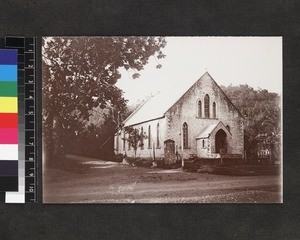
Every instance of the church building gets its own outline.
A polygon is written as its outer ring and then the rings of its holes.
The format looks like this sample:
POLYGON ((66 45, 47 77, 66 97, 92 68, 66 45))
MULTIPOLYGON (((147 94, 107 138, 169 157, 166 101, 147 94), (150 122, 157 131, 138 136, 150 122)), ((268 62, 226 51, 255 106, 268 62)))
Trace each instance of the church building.
POLYGON ((151 159, 164 159, 166 163, 172 163, 179 157, 182 159, 187 159, 193 156, 206 159, 218 159, 224 156, 238 158, 242 158, 244 151, 244 134, 243 117, 239 111, 225 94, 208 72, 207 72, 184 92, 180 89, 179 93, 172 91, 166 94, 161 93, 151 97, 140 105, 123 123, 123 128, 115 136, 115 142, 114 146, 116 154, 125 154, 129 157, 137 157, 151 159), (140 143, 136 152, 126 139, 128 133, 123 129, 126 127, 132 127, 139 130, 145 137, 140 143))

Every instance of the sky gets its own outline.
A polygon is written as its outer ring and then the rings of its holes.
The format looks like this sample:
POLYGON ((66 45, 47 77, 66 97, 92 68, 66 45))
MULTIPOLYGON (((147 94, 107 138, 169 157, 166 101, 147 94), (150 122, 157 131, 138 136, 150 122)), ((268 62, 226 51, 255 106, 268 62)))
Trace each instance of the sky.
POLYGON ((136 79, 132 79, 132 74, 137 72, 120 69, 122 75, 121 79, 117 82, 117 86, 124 91, 125 99, 129 100, 129 104, 135 104, 158 92, 168 92, 171 94, 170 88, 187 88, 195 82, 207 71, 219 85, 223 85, 227 86, 231 84, 235 86, 242 84, 247 84, 255 89, 266 89, 271 92, 282 94, 282 37, 166 37, 167 45, 162 50, 166 57, 163 59, 150 58, 149 62, 140 73, 140 77, 136 79), (161 69, 156 68, 156 64, 163 64, 161 69))

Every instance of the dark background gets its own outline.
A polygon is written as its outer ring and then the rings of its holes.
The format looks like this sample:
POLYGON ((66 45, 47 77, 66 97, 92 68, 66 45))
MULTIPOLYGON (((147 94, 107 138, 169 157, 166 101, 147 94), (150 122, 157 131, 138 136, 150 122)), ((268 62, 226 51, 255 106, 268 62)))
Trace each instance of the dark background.
MULTIPOLYGON (((299 107, 299 81, 300 23, 299 4, 296 0, 274 1, 208 1, 183 1, 155 0, 151 1, 127 0, 112 0, 108 1, 100 0, 81 1, 69 0, 64 1, 34 0, 29 1, 19 0, 3 0, 0 4, 0 38, 9 35, 29 36, 74 35, 146 35, 183 36, 283 36, 284 116, 283 120, 284 136, 284 204, 202 204, 182 205, 168 204, 129 205, 123 204, 82 205, 12 204, 0 204, 0 240, 17 239, 165 239, 300 239, 299 182, 299 129, 298 125, 299 107)), ((41 201, 41 188, 39 197, 41 201)))

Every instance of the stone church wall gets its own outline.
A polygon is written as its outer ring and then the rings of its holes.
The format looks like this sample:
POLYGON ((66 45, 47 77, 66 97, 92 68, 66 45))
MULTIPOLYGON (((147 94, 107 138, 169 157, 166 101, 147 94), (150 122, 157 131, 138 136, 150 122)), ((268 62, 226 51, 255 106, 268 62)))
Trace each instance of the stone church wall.
MULTIPOLYGON (((144 146, 142 147, 138 146, 136 153, 136 157, 155 159, 153 158, 163 158, 164 156, 164 144, 166 129, 166 123, 165 118, 161 118, 159 119, 158 119, 139 124, 132 126, 140 131, 143 126, 143 130, 144 134, 148 137, 144 140, 144 146), (157 124, 159 124, 159 146, 157 146, 157 124), (150 146, 149 145, 149 140, 148 131, 149 125, 151 129, 150 146)), ((122 139, 123 137, 124 139, 124 130, 122 130, 119 136, 119 146, 118 153, 126 154, 129 157, 134 157, 135 153, 133 148, 132 146, 129 150, 128 146, 128 142, 126 140, 125 143, 125 149, 124 147, 124 143, 122 139)), ((127 138, 127 135, 125 135, 125 138, 127 138)))
MULTIPOLYGON (((211 78, 209 74, 205 74, 166 112, 165 117, 132 126, 139 129, 143 128, 144 133, 148 136, 148 127, 151 126, 151 147, 148 146, 148 139, 144 139, 144 148, 138 147, 136 156, 144 158, 164 158, 164 141, 168 139, 175 141, 175 150, 185 159, 193 155, 200 155, 197 151, 197 142, 199 151, 199 143, 202 144, 202 141, 196 141, 196 138, 203 129, 208 126, 222 121, 225 126, 228 125, 232 136, 228 137, 229 144, 228 145, 227 153, 232 154, 243 154, 244 148, 244 134, 243 119, 236 109, 215 82, 211 78), (188 123, 188 148, 183 149, 182 128, 184 122, 188 123), (204 98, 207 93, 210 99, 210 118, 204 118, 204 98), (156 147, 157 127, 158 122, 160 131, 160 146, 156 147), (202 100, 202 115, 198 117, 198 101, 202 100), (216 117, 212 119, 213 113, 213 102, 216 102, 216 117)), ((209 139, 205 139, 205 148, 200 149, 201 157, 210 158, 218 157, 220 155, 215 153, 215 144, 213 140, 209 139)), ((128 149, 128 142, 125 143, 125 149, 123 146, 123 140, 124 132, 122 131, 116 138, 115 149, 118 144, 118 153, 125 153, 130 157, 134 157, 134 148, 128 149)))
MULTIPOLYGON (((209 125, 218 123, 219 121, 223 122, 225 126, 228 125, 232 134, 231 144, 229 145, 228 152, 234 154, 243 154, 244 145, 243 132, 243 123, 242 118, 234 107, 216 84, 208 75, 204 75, 192 88, 188 90, 166 114, 167 122, 167 138, 174 140, 179 152, 184 158, 188 158, 192 154, 197 154, 197 145, 196 138, 202 129, 209 125), (185 121, 188 125, 188 149, 182 149, 182 126, 185 121), (204 118, 204 97, 207 93, 210 98, 210 118, 204 118), (202 117, 198 117, 197 109, 199 100, 202 100, 202 117), (216 104, 216 118, 212 118, 213 109, 212 105, 214 101, 216 104)), ((215 148, 214 143, 206 140, 208 152, 207 158, 215 156, 214 154, 209 154, 209 152, 215 153, 215 148)))

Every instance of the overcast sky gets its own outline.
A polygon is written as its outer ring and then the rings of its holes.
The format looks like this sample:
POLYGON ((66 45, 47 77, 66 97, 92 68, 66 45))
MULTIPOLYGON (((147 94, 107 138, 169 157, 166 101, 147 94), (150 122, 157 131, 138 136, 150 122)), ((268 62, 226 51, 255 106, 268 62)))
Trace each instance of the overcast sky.
POLYGON ((247 84, 255 89, 260 88, 281 94, 282 90, 282 37, 166 37, 167 44, 163 51, 166 57, 158 60, 153 57, 140 73, 142 75, 137 79, 132 79, 133 71, 128 71, 121 69, 122 78, 118 81, 117 86, 123 90, 125 98, 129 100, 129 104, 134 104, 159 91, 167 91, 172 86, 183 88, 189 87, 207 71, 208 71, 218 84, 226 86, 230 84, 236 85, 243 84, 247 84), (156 64, 163 64, 161 69, 156 68, 156 64))

